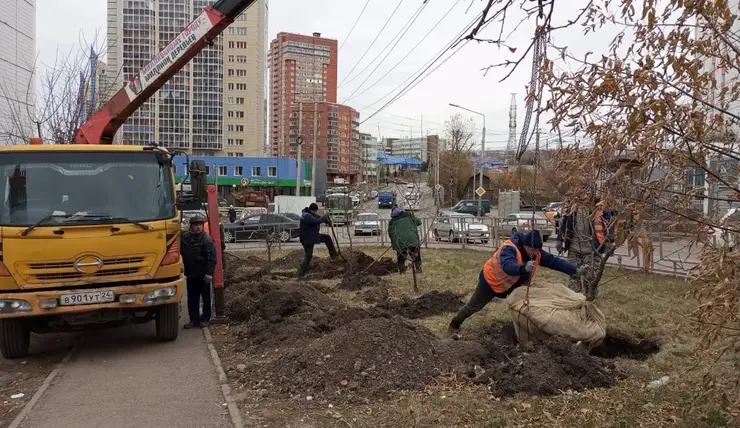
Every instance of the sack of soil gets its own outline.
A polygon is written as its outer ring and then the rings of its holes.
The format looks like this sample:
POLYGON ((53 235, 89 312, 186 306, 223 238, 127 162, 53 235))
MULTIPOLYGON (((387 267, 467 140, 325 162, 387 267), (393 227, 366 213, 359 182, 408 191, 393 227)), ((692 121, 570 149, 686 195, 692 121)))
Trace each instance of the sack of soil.
POLYGON ((545 340, 551 336, 559 336, 575 342, 580 342, 589 348, 600 345, 606 335, 606 320, 604 315, 594 303, 586 301, 586 297, 582 294, 573 291, 560 283, 533 285, 529 287, 520 287, 514 290, 507 299, 510 315, 513 321, 518 341, 522 343, 539 340, 545 340))

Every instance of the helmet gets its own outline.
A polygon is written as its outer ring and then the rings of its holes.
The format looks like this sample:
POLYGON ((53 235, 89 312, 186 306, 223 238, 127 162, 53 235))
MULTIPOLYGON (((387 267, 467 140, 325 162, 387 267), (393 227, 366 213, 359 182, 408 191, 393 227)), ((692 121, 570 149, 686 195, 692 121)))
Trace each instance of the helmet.
POLYGON ((205 224, 207 221, 206 217, 205 217, 201 215, 197 215, 191 218, 189 223, 192 225, 193 224, 205 224))

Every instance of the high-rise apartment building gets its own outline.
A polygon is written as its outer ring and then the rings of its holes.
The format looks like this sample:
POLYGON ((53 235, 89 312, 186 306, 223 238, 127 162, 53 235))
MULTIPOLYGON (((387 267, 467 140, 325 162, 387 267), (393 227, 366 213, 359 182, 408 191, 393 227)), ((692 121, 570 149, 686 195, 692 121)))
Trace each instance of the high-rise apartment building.
POLYGON ((28 112, 34 112, 35 104, 35 80, 33 71, 35 66, 35 0, 0 0, 0 145, 17 144, 24 144, 28 142, 28 138, 36 134, 28 112))
POLYGON ((318 33, 309 36, 297 34, 280 32, 270 45, 270 155, 275 156, 288 156, 292 146, 289 135, 289 118, 301 101, 337 103, 337 62, 338 46, 336 40, 324 38, 318 33))
POLYGON ((265 117, 265 88, 267 40, 266 32, 267 24, 267 0, 259 0, 240 16, 224 33, 223 53, 225 62, 224 67, 224 150, 227 156, 246 156, 259 157, 264 156, 266 136, 265 117))
MULTIPOLYGON (((264 0, 259 0, 210 46, 205 48, 126 121, 118 134, 122 144, 145 144, 156 143, 164 147, 185 150, 195 155, 243 155, 251 150, 251 141, 264 140, 263 117, 259 112, 253 115, 246 113, 256 109, 247 107, 253 99, 258 106, 264 104, 264 32, 266 9, 264 0), (226 81, 230 68, 234 78, 226 81), (229 108, 234 111, 232 119, 227 116, 229 108), (243 112, 243 117, 236 117, 238 109, 243 112)), ((108 0, 108 76, 116 76, 118 88, 128 81, 175 38, 214 0, 108 0)))
POLYGON ((297 137, 303 137, 302 152, 302 157, 307 160, 312 158, 313 154, 314 140, 316 144, 316 157, 327 161, 326 173, 328 183, 336 178, 342 178, 355 182, 360 180, 364 173, 363 150, 359 130, 359 113, 351 107, 336 103, 303 101, 296 103, 291 114, 289 123, 290 127, 289 137, 292 142, 283 156, 292 157, 297 157, 297 137))

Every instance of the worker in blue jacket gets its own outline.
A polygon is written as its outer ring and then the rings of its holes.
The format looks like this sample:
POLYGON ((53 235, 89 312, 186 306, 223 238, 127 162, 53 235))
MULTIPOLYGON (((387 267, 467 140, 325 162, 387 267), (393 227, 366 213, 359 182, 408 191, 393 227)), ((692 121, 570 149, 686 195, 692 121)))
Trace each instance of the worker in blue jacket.
POLYGON ((298 270, 298 277, 303 277, 307 273, 309 265, 312 259, 314 246, 315 244, 324 243, 328 250, 331 259, 336 259, 337 253, 332 239, 329 235, 320 233, 320 224, 330 224, 330 220, 327 215, 318 216, 318 205, 312 202, 309 206, 303 209, 301 214, 299 239, 304 249, 304 259, 298 270))
POLYGON ((586 267, 579 267, 544 250, 541 235, 538 229, 527 233, 514 232, 509 240, 503 242, 493 255, 485 264, 479 275, 478 285, 469 301, 455 316, 450 322, 449 332, 453 340, 461 338, 460 330, 462 322, 475 313, 481 310, 494 298, 505 299, 515 289, 522 285, 529 284, 540 265, 553 270, 572 276, 581 276, 586 267))

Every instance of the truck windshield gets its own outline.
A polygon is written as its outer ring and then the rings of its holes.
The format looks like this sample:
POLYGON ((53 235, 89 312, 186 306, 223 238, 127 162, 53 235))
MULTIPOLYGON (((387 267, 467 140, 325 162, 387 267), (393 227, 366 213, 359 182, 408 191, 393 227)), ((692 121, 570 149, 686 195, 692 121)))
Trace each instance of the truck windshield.
POLYGON ((352 203, 351 198, 347 195, 341 195, 337 196, 328 197, 326 203, 326 208, 334 210, 352 210, 352 203))
POLYGON ((168 157, 164 154, 150 151, 142 152, 41 152, 0 153, 1 186, 3 191, 3 202, 0 206, 0 226, 28 226, 48 217, 40 226, 83 222, 119 222, 123 219, 134 222, 158 220, 174 217, 174 197, 168 157))

